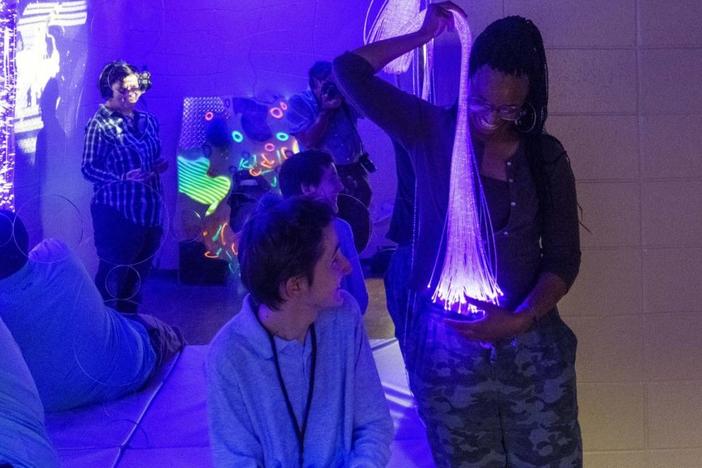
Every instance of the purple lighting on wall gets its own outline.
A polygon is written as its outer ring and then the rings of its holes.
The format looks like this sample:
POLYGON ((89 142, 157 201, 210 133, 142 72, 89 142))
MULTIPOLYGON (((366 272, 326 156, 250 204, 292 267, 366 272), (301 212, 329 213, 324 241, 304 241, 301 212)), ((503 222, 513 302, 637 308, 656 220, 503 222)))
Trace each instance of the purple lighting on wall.
POLYGON ((0 0, 0 53, 2 60, 0 75, 0 208, 7 209, 14 211, 15 205, 13 185, 14 181, 15 151, 14 147, 13 126, 16 91, 16 65, 15 58, 17 15, 17 5, 15 1, 0 0))

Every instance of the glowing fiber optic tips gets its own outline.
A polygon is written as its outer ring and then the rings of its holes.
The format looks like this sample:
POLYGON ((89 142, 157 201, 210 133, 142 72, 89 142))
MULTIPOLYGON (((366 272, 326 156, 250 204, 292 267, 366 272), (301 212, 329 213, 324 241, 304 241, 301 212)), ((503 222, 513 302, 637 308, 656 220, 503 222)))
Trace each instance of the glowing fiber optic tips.
POLYGON ((287 133, 283 132, 278 132, 276 135, 276 139, 277 139, 282 142, 288 141, 290 137, 289 136, 287 133))
POLYGON ((231 133, 233 141, 234 141, 237 143, 241 143, 244 139, 244 137, 242 133, 236 130, 231 133))

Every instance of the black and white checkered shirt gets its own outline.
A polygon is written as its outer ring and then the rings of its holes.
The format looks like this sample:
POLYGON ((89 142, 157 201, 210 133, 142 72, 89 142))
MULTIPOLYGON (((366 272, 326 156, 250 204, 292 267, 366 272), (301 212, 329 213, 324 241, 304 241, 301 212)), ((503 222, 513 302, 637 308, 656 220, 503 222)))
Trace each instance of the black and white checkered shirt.
POLYGON ((134 111, 133 118, 129 120, 119 113, 109 110, 105 105, 101 105, 86 127, 85 142, 82 163, 82 172, 85 178, 94 183, 93 204, 109 206, 120 212, 125 219, 142 226, 158 226, 162 224, 163 198, 160 180, 157 173, 144 182, 129 181, 124 178, 130 170, 141 168, 146 171, 153 171, 153 166, 160 156, 159 128, 156 120, 151 114, 134 111))

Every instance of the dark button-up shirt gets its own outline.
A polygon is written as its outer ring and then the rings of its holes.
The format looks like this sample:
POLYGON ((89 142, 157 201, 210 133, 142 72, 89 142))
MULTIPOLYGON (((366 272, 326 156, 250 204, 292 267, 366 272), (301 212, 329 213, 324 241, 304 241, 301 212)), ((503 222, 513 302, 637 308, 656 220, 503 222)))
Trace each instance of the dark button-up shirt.
POLYGON ((94 184, 93 204, 108 206, 115 209, 127 220, 142 226, 159 226, 162 222, 163 198, 159 175, 153 170, 153 166, 160 156, 160 145, 157 120, 149 113, 134 111, 133 125, 121 114, 111 111, 104 105, 100 105, 99 109, 86 125, 85 142, 82 163, 82 172, 85 178, 94 184), (144 182, 129 181, 124 179, 128 171, 140 168, 148 172, 153 171, 153 175, 144 182))
MULTIPOLYGON (((456 121, 455 109, 438 107, 400 90, 374 75, 372 67, 361 57, 348 53, 334 60, 334 70, 338 84, 348 101, 405 147, 411 156, 417 180, 416 195, 418 218, 414 231, 411 287, 420 292, 434 289, 439 279, 445 248, 444 229, 449 197, 448 179, 456 121)), ((550 272, 562 278, 569 288, 576 276, 580 265, 579 232, 574 178, 565 151, 555 138, 543 135, 540 144, 550 203, 541 203, 525 152, 523 143, 512 158, 505 162, 509 188, 510 213, 505 226, 494 232, 497 281, 504 294, 500 304, 512 308, 516 307, 532 289, 539 275, 544 272, 550 272)))

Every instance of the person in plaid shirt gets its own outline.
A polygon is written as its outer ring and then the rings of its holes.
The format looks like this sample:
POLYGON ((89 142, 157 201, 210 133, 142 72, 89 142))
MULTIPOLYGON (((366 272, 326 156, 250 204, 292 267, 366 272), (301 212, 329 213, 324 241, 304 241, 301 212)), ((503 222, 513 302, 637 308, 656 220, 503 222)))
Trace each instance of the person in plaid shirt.
POLYGON ((86 126, 85 143, 82 162, 82 172, 85 178, 94 184, 94 192, 91 204, 94 232, 94 239, 99 261, 95 282, 107 306, 126 313, 136 312, 140 299, 140 288, 151 267, 153 257, 160 245, 163 232, 163 197, 159 174, 167 169, 168 163, 161 155, 157 121, 151 114, 134 109, 140 98, 151 86, 150 73, 141 73, 133 66, 120 60, 106 65, 99 76, 99 86, 102 97, 106 99, 86 126))

